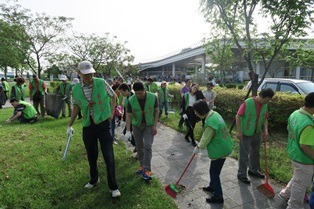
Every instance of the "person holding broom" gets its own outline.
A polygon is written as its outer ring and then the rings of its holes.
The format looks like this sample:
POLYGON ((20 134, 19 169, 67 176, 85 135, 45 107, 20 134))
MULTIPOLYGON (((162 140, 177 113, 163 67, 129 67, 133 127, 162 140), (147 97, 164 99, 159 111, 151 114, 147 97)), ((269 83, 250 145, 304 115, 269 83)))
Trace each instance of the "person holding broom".
POLYGON ((193 104, 193 108, 196 115, 201 119, 205 119, 204 130, 199 144, 195 147, 194 152, 196 155, 199 151, 199 149, 207 149, 208 156, 211 160, 209 172, 210 176, 210 181, 209 186, 203 188, 204 191, 212 192, 214 195, 206 199, 207 203, 224 203, 223 195, 220 178, 220 174, 225 161, 227 157, 232 155, 234 146, 226 124, 224 120, 220 114, 210 109, 205 100, 200 100, 193 104))
POLYGON ((250 184, 250 180, 247 178, 247 174, 254 177, 264 179, 265 175, 260 172, 260 156, 261 134, 266 141, 268 137, 268 108, 267 104, 273 97, 275 93, 272 89, 268 88, 262 90, 259 94, 259 96, 253 97, 247 99, 241 104, 239 108, 236 116, 237 138, 240 140, 239 145, 239 161, 238 159, 239 166, 237 176, 238 180, 246 184, 250 184))
POLYGON ((289 117, 288 122, 288 138, 287 151, 292 163, 293 171, 293 176, 287 185, 278 195, 282 199, 288 200, 288 205, 287 209, 296 209, 303 208, 304 200, 304 195, 311 183, 314 172, 314 142, 313 138, 314 134, 314 91, 305 97, 304 106, 298 110, 294 111, 289 117))

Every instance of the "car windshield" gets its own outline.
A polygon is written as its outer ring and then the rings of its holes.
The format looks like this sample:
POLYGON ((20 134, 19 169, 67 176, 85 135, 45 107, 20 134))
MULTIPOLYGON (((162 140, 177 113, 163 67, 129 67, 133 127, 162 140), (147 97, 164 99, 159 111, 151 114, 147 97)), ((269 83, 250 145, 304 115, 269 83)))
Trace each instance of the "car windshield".
POLYGON ((308 94, 312 92, 314 92, 314 83, 312 82, 306 82, 302 83, 299 83, 297 84, 300 89, 306 94, 308 94))

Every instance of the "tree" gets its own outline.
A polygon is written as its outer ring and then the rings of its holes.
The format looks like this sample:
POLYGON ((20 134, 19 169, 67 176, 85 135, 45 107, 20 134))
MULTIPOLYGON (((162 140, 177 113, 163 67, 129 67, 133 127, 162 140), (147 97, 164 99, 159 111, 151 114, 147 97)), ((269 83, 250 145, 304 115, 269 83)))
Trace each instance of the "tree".
POLYGON ((312 70, 310 81, 314 81, 314 50, 313 48, 314 44, 314 40, 298 40, 300 41, 294 43, 295 47, 296 45, 296 49, 289 57, 288 55, 286 59, 289 63, 289 65, 294 67, 301 66, 312 70))
POLYGON ((54 75, 56 78, 58 75, 59 74, 63 74, 67 76, 69 78, 71 78, 73 74, 77 71, 77 64, 78 64, 80 60, 76 57, 75 56, 68 53, 62 52, 58 53, 50 53, 47 60, 51 65, 56 67, 57 69, 58 67, 58 73, 55 69, 56 68, 49 68, 50 70, 53 69, 55 70, 53 70, 50 75, 54 75))
POLYGON ((93 65, 95 70, 99 73, 104 73, 110 76, 110 71, 113 69, 123 68, 123 66, 127 66, 134 60, 134 56, 130 55, 130 50, 125 47, 126 41, 122 44, 118 41, 116 36, 111 38, 107 32, 104 36, 98 36, 94 34, 90 35, 81 34, 72 36, 66 40, 68 46, 70 50, 73 54, 78 60, 89 60, 93 65))
POLYGON ((11 25, 6 22, 2 20, 0 20, 0 65, 4 70, 4 74, 5 78, 7 75, 7 71, 8 67, 18 69, 22 66, 24 62, 24 58, 23 53, 29 49, 29 45, 18 37, 23 33, 23 29, 15 25, 11 25), (16 45, 20 45, 20 46, 21 51, 14 47, 16 45))
POLYGON ((257 95, 258 80, 258 76, 255 72, 253 65, 261 59, 265 67, 265 74, 262 76, 261 83, 264 78, 272 63, 275 58, 284 46, 288 44, 291 39, 306 35, 305 29, 309 27, 312 23, 311 17, 313 13, 313 2, 310 0, 297 1, 299 0, 290 0, 288 4, 286 1, 260 0, 200 0, 200 6, 201 10, 208 22, 214 25, 218 28, 222 29, 226 27, 231 35, 234 42, 246 62, 249 69, 252 82, 252 95, 257 95), (269 18, 270 22, 270 34, 266 33, 258 33, 257 28, 257 22, 254 15, 257 15, 256 8, 260 7, 259 11, 263 18, 269 18))
MULTIPOLYGON (((217 28, 213 27, 211 31, 211 38, 207 39, 204 39, 204 43, 203 45, 206 49, 206 55, 207 53, 210 57, 212 61, 212 66, 215 66, 215 71, 220 72, 218 73, 222 75, 221 80, 222 84, 224 83, 226 72, 228 69, 235 69, 232 66, 234 62, 234 54, 232 51, 232 46, 234 46, 234 43, 230 36, 230 34, 228 34, 228 30, 224 29, 226 30, 221 31, 217 28)), ((232 71, 234 77, 234 75, 235 71, 233 70, 232 71)))
MULTIPOLYGON (((1 16, 5 21, 12 25, 16 25, 23 29, 24 33, 21 38, 27 42, 30 46, 29 50, 23 54, 27 64, 33 72, 33 73, 37 73, 39 77, 43 69, 43 62, 49 51, 56 51, 56 42, 59 36, 63 35, 68 29, 72 27, 71 21, 73 20, 72 18, 62 17, 53 17, 49 16, 44 13, 40 14, 31 14, 29 10, 23 8, 17 4, 11 6, 7 4, 1 4, 0 6, 1 16), (33 55, 36 62, 36 67, 32 63, 33 55)), ((14 46, 19 50, 22 51, 21 46, 18 44, 14 46)))

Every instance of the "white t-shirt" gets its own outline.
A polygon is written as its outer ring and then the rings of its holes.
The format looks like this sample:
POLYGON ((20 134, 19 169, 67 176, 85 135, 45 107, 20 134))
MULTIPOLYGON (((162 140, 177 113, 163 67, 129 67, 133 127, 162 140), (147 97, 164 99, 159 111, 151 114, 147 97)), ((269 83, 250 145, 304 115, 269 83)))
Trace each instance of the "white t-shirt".
POLYGON ((193 94, 189 93, 189 106, 193 106, 193 105, 196 101, 196 95, 191 95, 193 94))

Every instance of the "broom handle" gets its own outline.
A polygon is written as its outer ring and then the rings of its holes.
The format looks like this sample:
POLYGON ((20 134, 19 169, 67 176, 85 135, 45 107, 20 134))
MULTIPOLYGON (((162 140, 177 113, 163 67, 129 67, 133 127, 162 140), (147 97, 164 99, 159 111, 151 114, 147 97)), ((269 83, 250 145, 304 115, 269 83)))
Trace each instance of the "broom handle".
POLYGON ((194 153, 191 158, 185 169, 181 175, 179 179, 176 183, 175 186, 177 186, 181 180, 186 171, 194 158, 196 154, 194 153))
POLYGON ((266 182, 268 185, 268 168, 267 157, 267 153, 266 148, 267 150, 266 145, 266 138, 264 138, 264 154, 265 164, 265 168, 266 182))

